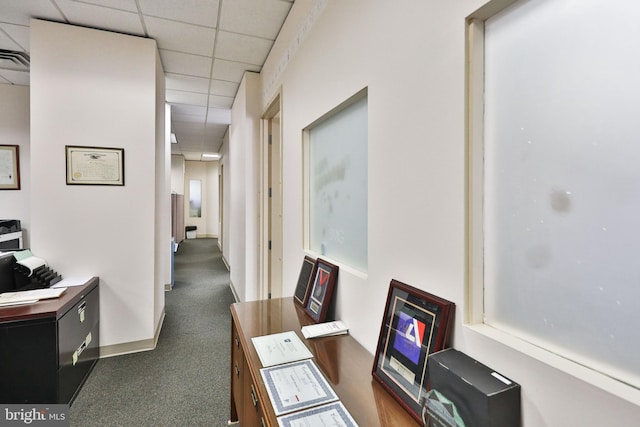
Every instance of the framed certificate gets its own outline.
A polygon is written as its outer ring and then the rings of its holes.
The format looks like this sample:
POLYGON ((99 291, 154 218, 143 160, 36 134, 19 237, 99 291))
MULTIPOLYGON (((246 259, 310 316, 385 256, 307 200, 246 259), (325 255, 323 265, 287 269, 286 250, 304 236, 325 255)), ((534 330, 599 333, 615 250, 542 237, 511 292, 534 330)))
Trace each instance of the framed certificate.
POLYGON ((66 181, 67 185, 103 185, 124 186, 124 149, 119 148, 70 146, 65 146, 66 152, 66 181))
POLYGON ((318 323, 324 322, 326 318, 337 278, 339 267, 322 259, 318 258, 312 276, 311 288, 305 308, 306 313, 308 314, 318 323))
POLYGON ((310 291, 311 279, 312 279, 315 266, 315 260, 308 256, 304 256, 303 263, 299 275, 297 284, 294 295, 294 301, 303 307, 307 304, 310 291))
POLYGON ((20 188, 19 150, 19 145, 0 145, 0 190, 19 190, 20 188))
POLYGON ((419 422, 421 422, 422 401, 427 392, 427 362, 429 354, 442 350, 448 345, 454 310, 454 303, 392 279, 389 290, 372 372, 373 377, 419 422))

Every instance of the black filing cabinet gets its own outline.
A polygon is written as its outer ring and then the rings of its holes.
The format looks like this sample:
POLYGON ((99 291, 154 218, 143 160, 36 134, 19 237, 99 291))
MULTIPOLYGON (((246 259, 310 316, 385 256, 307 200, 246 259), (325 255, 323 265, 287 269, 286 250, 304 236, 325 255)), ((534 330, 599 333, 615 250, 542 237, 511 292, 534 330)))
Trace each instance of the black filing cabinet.
POLYGON ((93 368, 99 356, 99 294, 98 277, 93 277, 85 285, 69 287, 58 299, 44 300, 33 304, 0 308, 0 391, 0 403, 59 403, 70 404, 73 400, 93 368))

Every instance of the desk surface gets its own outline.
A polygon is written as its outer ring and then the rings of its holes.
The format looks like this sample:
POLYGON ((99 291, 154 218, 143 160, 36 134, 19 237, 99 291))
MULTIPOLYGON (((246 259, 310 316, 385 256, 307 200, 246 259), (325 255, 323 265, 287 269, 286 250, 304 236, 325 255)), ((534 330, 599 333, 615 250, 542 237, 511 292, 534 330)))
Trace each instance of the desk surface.
MULTIPOLYGON (((294 331, 305 343, 314 355, 314 360, 325 376, 345 406, 360 426, 418 426, 417 422, 372 378, 373 356, 349 335, 305 340, 300 331, 302 326, 314 323, 291 298, 286 298, 247 302, 233 304, 231 310, 248 362, 261 396, 267 396, 267 392, 259 373, 261 362, 251 341, 252 337, 288 331, 294 331)), ((264 407, 273 423, 276 419, 270 403, 267 399, 264 407)))
POLYGON ((67 310, 73 306, 79 295, 85 295, 98 285, 99 280, 97 276, 88 280, 86 284, 78 286, 68 287, 64 293, 58 298, 42 300, 32 304, 16 305, 14 306, 0 307, 0 323, 37 319, 40 318, 60 318, 67 310))

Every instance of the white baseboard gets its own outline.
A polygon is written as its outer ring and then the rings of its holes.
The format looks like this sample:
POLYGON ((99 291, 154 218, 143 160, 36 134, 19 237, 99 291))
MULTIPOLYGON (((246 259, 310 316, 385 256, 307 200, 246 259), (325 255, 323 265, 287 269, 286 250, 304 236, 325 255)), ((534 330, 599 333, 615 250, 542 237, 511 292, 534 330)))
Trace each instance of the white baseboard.
POLYGON ((100 358, 104 358, 152 350, 156 348, 158 342, 159 336, 165 317, 164 309, 162 315, 158 324, 153 338, 145 340, 123 343, 106 346, 101 346, 99 350, 100 358))

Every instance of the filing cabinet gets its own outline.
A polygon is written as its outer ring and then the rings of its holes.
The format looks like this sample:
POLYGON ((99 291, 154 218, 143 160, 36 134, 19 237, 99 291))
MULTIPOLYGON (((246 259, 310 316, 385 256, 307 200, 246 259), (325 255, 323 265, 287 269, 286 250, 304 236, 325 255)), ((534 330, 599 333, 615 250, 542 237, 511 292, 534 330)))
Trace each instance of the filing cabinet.
POLYGON ((55 403, 70 404, 75 397, 99 358, 99 279, 95 277, 87 281, 84 285, 69 287, 59 298, 39 301, 37 303, 0 308, 0 379, 0 403, 55 403))

